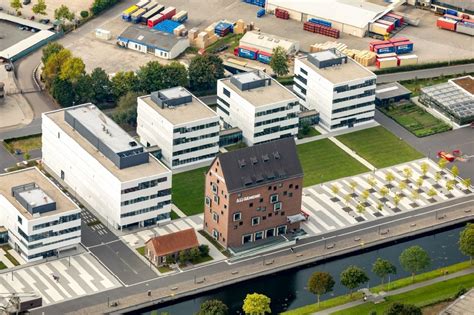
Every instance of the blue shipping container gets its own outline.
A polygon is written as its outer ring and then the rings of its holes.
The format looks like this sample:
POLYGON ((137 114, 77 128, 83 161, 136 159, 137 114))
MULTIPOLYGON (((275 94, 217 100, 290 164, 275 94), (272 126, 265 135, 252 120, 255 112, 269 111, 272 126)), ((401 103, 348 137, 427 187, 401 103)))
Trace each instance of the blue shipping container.
POLYGON ((457 16, 458 14, 459 13, 455 10, 450 9, 446 9, 446 14, 457 16))
POLYGON ((324 20, 313 18, 312 18, 308 20, 310 22, 316 24, 325 26, 330 27, 332 27, 332 23, 324 20))
POLYGON ((395 46, 396 48, 396 53, 398 54, 402 54, 409 53, 413 51, 413 43, 409 43, 411 44, 401 45, 395 46))
POLYGON ((251 59, 255 60, 257 57, 257 52, 253 51, 240 47, 239 48, 238 53, 239 51, 239 57, 248 58, 246 59, 251 59))
POLYGON ((395 48, 394 46, 390 46, 390 47, 375 48, 375 52, 378 54, 393 53, 395 52, 395 48))
POLYGON ((257 59, 260 62, 267 64, 269 64, 271 60, 271 56, 264 55, 259 53, 257 59))
POLYGON ((153 29, 164 32, 172 34, 175 28, 181 25, 179 22, 177 22, 170 20, 165 20, 157 24, 153 27, 153 29))

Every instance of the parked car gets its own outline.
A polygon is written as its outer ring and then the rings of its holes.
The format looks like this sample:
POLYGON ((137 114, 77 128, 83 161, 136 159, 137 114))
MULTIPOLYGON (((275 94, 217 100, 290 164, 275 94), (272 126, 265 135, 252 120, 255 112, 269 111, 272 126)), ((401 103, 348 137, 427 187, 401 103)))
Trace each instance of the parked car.
POLYGON ((5 70, 9 72, 13 70, 13 68, 11 64, 7 63, 6 65, 5 63, 5 70))
POLYGON ((23 5, 27 5, 31 3, 31 0, 24 0, 23 3, 23 5))
POLYGON ((226 50, 230 47, 228 45, 224 45, 216 48, 212 51, 214 53, 218 53, 226 50))
POLYGON ((50 21, 50 19, 46 19, 48 18, 44 19, 40 19, 39 22, 43 24, 48 24, 50 21))

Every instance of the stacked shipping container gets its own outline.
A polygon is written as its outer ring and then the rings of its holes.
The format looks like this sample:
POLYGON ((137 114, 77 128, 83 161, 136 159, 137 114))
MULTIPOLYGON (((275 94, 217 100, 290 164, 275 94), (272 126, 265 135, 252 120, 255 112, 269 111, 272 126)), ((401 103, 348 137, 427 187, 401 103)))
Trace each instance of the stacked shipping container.
POLYGON ((309 22, 305 22, 303 28, 304 30, 335 38, 339 38, 340 34, 340 31, 336 29, 318 24, 313 23, 308 21, 309 22))
POLYGON ((243 0, 243 2, 254 5, 261 7, 265 7, 266 0, 243 0))
POLYGON ((289 12, 285 10, 278 8, 276 9, 275 10, 275 15, 278 19, 279 18, 287 20, 289 19, 289 12))

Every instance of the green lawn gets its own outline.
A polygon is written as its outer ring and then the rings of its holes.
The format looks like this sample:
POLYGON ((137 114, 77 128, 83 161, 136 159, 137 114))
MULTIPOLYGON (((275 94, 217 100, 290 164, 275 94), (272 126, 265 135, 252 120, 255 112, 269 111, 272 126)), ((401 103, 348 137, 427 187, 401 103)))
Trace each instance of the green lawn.
POLYGON ((226 150, 229 151, 234 151, 239 149, 246 148, 247 146, 244 142, 241 142, 231 145, 225 147, 226 150))
POLYGON ((175 205, 188 216, 196 214, 202 213, 204 209, 204 195, 205 173, 207 171, 207 167, 197 169, 173 175, 172 180, 173 185, 172 190, 172 200, 175 205))
POLYGON ((145 256, 145 246, 141 246, 143 247, 136 248, 136 250, 140 255, 145 256))
POLYGON ((304 134, 300 131, 298 134, 298 139, 306 138, 321 135, 321 133, 316 130, 312 126, 307 134, 304 134))
POLYGON ((323 301, 321 301, 319 309, 317 306, 317 303, 308 305, 292 310, 281 313, 281 315, 300 315, 311 314, 315 312, 334 307, 340 305, 348 303, 354 301, 362 299, 363 295, 361 292, 355 292, 351 298, 349 295, 343 295, 323 301))
POLYGON ((170 216, 171 220, 179 219, 180 218, 178 214, 176 212, 172 211, 171 210, 170 216))
POLYGON ((304 186, 309 186, 339 178, 359 174, 369 170, 338 147, 334 143, 327 139, 323 139, 299 145, 298 144, 297 149, 304 173, 304 186))
POLYGON ((34 136, 29 136, 25 137, 9 139, 4 141, 6 149, 7 148, 12 154, 16 149, 20 150, 24 153, 35 149, 40 149, 41 147, 41 135, 32 135, 34 136))
POLYGON ((414 282, 413 282, 411 277, 402 278, 391 282, 388 289, 386 284, 383 286, 379 285, 371 288, 370 290, 376 293, 382 291, 389 291, 397 289, 416 283, 436 278, 442 276, 446 273, 451 274, 465 269, 472 268, 472 267, 469 261, 462 262, 452 265, 416 275, 414 282))
POLYGON ((387 108, 379 108, 382 112, 394 120, 399 124, 418 137, 423 137, 438 133, 447 131, 452 129, 452 127, 432 115, 422 108, 412 103, 408 103, 406 104, 394 105, 387 108))
POLYGON ((173 271, 173 269, 166 265, 162 266, 157 267, 158 271, 161 273, 166 273, 172 271, 173 271))
POLYGON ((370 314, 371 312, 375 311, 379 314, 384 314, 384 313, 392 303, 397 302, 408 304, 413 304, 421 307, 433 304, 444 300, 453 298, 460 289, 460 288, 471 289, 474 285, 474 274, 468 274, 470 275, 463 276, 445 281, 397 295, 387 297, 385 302, 377 304, 369 303, 365 303, 361 305, 333 313, 333 314, 348 315, 370 314))
POLYGON ((372 128, 366 129, 346 134, 336 137, 340 141, 353 150, 362 157, 377 168, 382 168, 418 159, 424 156, 402 140, 401 140, 384 128, 380 126, 372 128))
POLYGON ((201 256, 191 262, 195 265, 209 261, 210 261, 214 259, 210 256, 208 255, 204 256, 201 256))
POLYGON ((0 263, 0 270, 7 269, 7 267, 1 260, 0 263))
POLYGON ((214 43, 208 46, 205 50, 206 52, 210 52, 212 53, 215 49, 225 45, 227 45, 230 47, 226 50, 233 53, 234 48, 238 46, 241 38, 243 37, 243 34, 234 34, 232 33, 220 39, 214 43))

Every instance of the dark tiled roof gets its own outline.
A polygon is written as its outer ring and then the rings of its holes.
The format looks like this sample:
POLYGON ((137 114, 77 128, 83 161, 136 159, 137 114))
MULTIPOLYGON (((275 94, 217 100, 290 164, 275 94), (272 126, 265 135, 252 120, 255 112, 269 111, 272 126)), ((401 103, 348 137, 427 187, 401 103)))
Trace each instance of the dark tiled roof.
POLYGON ((222 154, 217 157, 220 163, 226 184, 229 192, 253 187, 266 184, 284 179, 303 176, 303 171, 297 154, 295 142, 293 138, 285 138, 222 154))
POLYGON ((152 250, 156 256, 163 256, 196 247, 200 246, 199 245, 195 231, 193 228, 184 230, 152 238, 147 241, 146 244, 150 250, 152 250))

